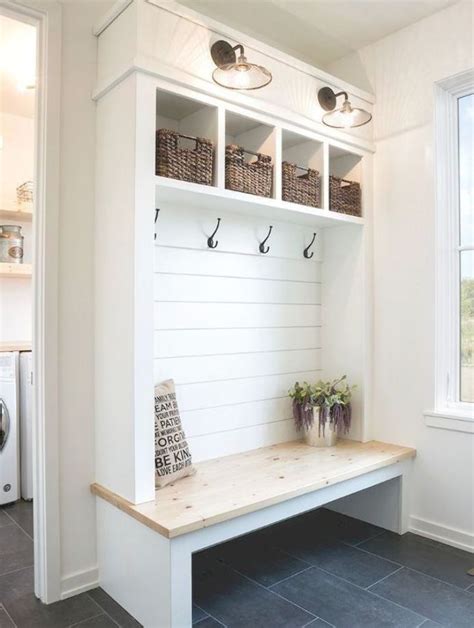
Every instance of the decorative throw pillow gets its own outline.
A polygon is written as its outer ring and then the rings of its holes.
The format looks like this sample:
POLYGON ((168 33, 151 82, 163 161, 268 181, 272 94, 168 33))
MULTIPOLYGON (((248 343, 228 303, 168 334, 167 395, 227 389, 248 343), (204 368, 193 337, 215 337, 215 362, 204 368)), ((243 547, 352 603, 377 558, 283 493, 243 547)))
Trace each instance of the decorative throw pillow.
POLYGON ((181 422, 176 396, 174 382, 171 378, 155 386, 155 485, 159 488, 163 487, 175 480, 195 473, 189 448, 181 422))

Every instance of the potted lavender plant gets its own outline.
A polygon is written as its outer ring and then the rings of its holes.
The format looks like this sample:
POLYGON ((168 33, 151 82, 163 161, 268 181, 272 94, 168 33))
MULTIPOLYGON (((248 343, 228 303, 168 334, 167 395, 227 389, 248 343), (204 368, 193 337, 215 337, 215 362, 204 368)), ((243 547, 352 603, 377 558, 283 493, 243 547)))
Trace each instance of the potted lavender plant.
POLYGON ((305 382, 301 386, 297 381, 288 394, 292 400, 293 416, 298 430, 304 430, 305 441, 310 445, 315 447, 332 446, 336 444, 338 434, 348 432, 351 424, 351 396, 355 386, 351 387, 347 384, 346 376, 332 381, 319 381, 315 384, 311 385, 305 382))

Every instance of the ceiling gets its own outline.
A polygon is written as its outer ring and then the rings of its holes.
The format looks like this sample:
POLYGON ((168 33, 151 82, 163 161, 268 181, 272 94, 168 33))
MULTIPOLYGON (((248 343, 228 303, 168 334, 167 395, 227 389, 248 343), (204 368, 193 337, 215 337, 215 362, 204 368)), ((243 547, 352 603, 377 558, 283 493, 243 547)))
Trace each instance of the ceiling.
POLYGON ((458 0, 179 0, 180 3, 313 65, 323 68, 345 55, 442 9, 458 0))
POLYGON ((33 117, 35 108, 35 89, 26 89, 27 85, 34 83, 35 77, 36 55, 36 30, 34 26, 0 15, 0 113, 11 113, 22 116, 33 117))

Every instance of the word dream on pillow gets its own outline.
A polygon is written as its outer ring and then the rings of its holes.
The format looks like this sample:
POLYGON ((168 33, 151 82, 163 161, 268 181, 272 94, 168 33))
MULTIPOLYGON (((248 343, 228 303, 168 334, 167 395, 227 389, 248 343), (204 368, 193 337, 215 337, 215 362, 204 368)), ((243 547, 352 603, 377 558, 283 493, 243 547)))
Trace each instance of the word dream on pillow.
POLYGON ((155 385, 155 487, 161 488, 180 478, 194 474, 195 470, 192 464, 192 458, 181 422, 176 396, 174 380, 170 379, 155 385))

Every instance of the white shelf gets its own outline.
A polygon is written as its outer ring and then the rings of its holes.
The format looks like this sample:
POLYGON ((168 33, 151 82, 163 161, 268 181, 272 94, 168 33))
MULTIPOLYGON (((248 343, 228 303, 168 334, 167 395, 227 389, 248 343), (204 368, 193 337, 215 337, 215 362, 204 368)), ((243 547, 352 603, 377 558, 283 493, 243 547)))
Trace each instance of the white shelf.
POLYGON ((20 264, 0 263, 0 277, 7 278, 30 278, 32 275, 32 264, 20 264))
POLYGON ((339 213, 269 198, 265 198, 215 187, 197 184, 156 176, 156 203, 158 208, 166 205, 192 207, 206 209, 214 209, 221 213, 226 211, 286 222, 323 227, 330 227, 344 224, 363 225, 365 219, 339 213))
POLYGON ((14 207, 10 208, 0 208, 0 219, 15 220, 23 222, 30 222, 32 219, 32 211, 31 207, 26 207, 22 208, 18 207, 14 207))
POLYGON ((20 351, 18 352, 28 351, 32 351, 32 345, 31 341, 5 341, 0 343, 0 352, 13 352, 20 351))

